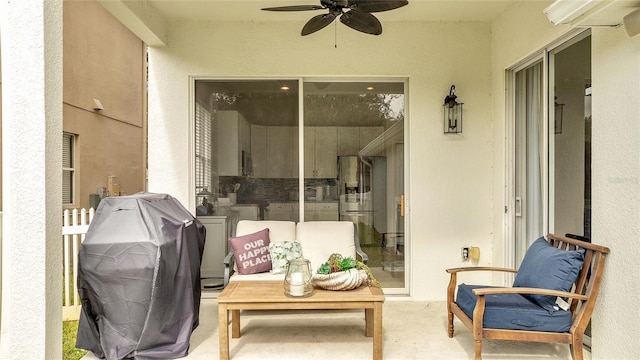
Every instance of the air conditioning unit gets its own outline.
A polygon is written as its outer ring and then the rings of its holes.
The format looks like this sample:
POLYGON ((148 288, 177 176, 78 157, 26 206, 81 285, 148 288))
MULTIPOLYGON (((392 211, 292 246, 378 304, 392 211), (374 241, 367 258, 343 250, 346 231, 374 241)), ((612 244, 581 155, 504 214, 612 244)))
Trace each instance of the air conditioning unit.
POLYGON ((574 27, 616 27, 621 25, 625 16, 636 9, 640 8, 640 1, 620 0, 557 0, 543 10, 549 21, 555 25, 568 24, 574 27))
POLYGON ((640 34, 640 8, 630 13, 623 18, 623 22, 625 29, 627 33, 630 37, 640 34))

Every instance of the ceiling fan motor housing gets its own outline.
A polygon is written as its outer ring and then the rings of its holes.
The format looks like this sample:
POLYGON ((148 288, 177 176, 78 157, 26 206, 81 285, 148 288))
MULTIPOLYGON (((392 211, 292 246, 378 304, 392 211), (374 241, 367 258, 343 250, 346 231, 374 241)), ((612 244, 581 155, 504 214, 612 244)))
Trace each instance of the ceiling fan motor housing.
POLYGON ((321 0, 321 5, 331 9, 336 8, 345 8, 349 7, 349 1, 347 0, 321 0))

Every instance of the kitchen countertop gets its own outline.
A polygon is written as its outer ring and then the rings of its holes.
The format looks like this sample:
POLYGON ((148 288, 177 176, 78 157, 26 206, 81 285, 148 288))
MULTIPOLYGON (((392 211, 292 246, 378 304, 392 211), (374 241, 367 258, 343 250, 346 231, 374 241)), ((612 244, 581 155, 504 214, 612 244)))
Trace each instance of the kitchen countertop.
MULTIPOLYGON (((307 200, 304 202, 305 204, 309 203, 313 204, 314 203, 336 203, 340 201, 337 199, 326 199, 328 200, 317 201, 307 200)), ((275 201, 269 201, 269 203, 292 203, 296 204, 300 202, 296 200, 281 200, 283 201, 277 200, 273 200, 275 201)))
POLYGON ((226 218, 230 217, 239 216, 240 212, 238 211, 231 210, 227 208, 223 207, 222 207, 217 210, 219 211, 215 211, 213 215, 205 215, 197 216, 197 218, 201 218, 205 217, 212 218, 226 218))

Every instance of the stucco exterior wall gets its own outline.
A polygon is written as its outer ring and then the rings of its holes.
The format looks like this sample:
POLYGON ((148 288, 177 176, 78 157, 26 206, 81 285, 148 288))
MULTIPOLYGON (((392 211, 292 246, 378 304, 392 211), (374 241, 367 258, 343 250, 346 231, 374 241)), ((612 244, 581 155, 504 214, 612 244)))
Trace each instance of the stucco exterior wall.
POLYGON ((336 35, 331 27, 307 37, 300 37, 300 22, 225 22, 221 23, 174 23, 168 29, 168 47, 150 49, 149 64, 149 191, 170 193, 194 211, 195 207, 191 141, 193 129, 190 119, 189 76, 248 77, 273 76, 385 77, 409 77, 407 120, 407 157, 408 172, 406 193, 410 227, 407 234, 411 242, 410 257, 407 262, 412 274, 412 296, 419 300, 443 300, 448 279, 443 269, 462 265, 459 249, 463 246, 480 246, 482 254, 480 264, 490 264, 492 246, 492 148, 490 79, 491 44, 490 26, 485 23, 384 23, 384 34, 378 37, 363 35, 338 24, 336 35), (452 84, 456 84, 457 94, 465 104, 464 133, 459 136, 442 134, 442 102, 452 84), (333 46, 335 34, 338 47, 333 46))
MULTIPOLYGON (((610 247, 611 252, 606 265, 602 289, 592 322, 592 359, 632 359, 640 357, 640 351, 634 342, 633 329, 640 315, 634 294, 639 292, 640 275, 635 269, 640 268, 640 248, 636 245, 640 234, 640 105, 637 95, 640 79, 640 37, 629 38, 623 29, 592 29, 592 82, 593 86, 592 177, 593 214, 592 237, 595 243, 610 247)), ((570 29, 565 26, 554 27, 542 16, 537 16, 549 2, 529 2, 515 5, 492 25, 493 62, 494 124, 494 159, 496 166, 494 186, 496 208, 494 212, 495 246, 499 250, 504 242, 499 236, 504 228, 504 214, 500 214, 501 194, 504 194, 504 141, 505 123, 504 70, 514 65, 565 35, 570 29)), ((497 250, 494 254, 497 264, 505 256, 497 250)))
POLYGON ((640 36, 629 38, 623 28, 613 29, 594 29, 592 35, 593 67, 593 159, 592 163, 593 179, 593 240, 612 249, 605 270, 602 290, 592 322, 593 326, 593 359, 640 359, 640 348, 635 345, 636 337, 633 330, 640 316, 636 294, 640 293, 640 249, 637 242, 640 237, 640 101, 638 94, 640 83, 640 36))
MULTIPOLYGON (((0 60, 0 158, 2 157, 2 63, 0 60)), ((2 166, 0 166, 0 211, 2 211, 2 190, 1 192, 2 186, 2 166)), ((0 50, 0 59, 2 58, 1 48, 0 50)))
POLYGON ((3 156, 2 161, 4 186, 2 226, 3 285, 2 300, 2 332, 0 344, 0 359, 60 359, 62 351, 62 330, 60 324, 62 312, 61 286, 62 260, 60 245, 62 137, 62 129, 62 3, 52 1, 38 2, 6 2, 1 7, 3 62, 3 156))
POLYGON ((98 187, 107 186, 107 176, 118 175, 121 192, 130 194, 145 190, 146 146, 145 121, 146 111, 146 47, 144 43, 95 1, 73 1, 65 0, 64 5, 64 131, 78 135, 76 146, 77 155, 76 164, 77 187, 74 193, 76 200, 73 207, 89 208, 89 194, 96 193, 98 187), (94 110, 94 97, 101 102, 105 109, 98 111, 94 110))

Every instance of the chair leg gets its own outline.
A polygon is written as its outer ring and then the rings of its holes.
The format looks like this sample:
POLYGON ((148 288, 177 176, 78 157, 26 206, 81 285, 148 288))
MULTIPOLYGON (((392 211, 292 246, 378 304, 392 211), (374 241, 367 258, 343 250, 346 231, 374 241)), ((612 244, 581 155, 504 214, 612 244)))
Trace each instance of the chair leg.
POLYGON ((478 340, 474 340, 474 345, 475 355, 474 359, 477 360, 482 360, 482 354, 481 356, 482 346, 482 340, 480 339, 478 340))
POLYGON ((452 273, 450 277, 450 281, 447 288, 447 302, 448 324, 448 337, 451 338, 453 337, 454 329, 453 324, 454 316, 452 310, 452 304, 454 301, 454 292, 456 287, 457 281, 457 273, 452 273))
POLYGON ((571 354, 573 360, 583 360, 583 349, 582 336, 578 336, 574 335, 573 341, 570 345, 571 354))

